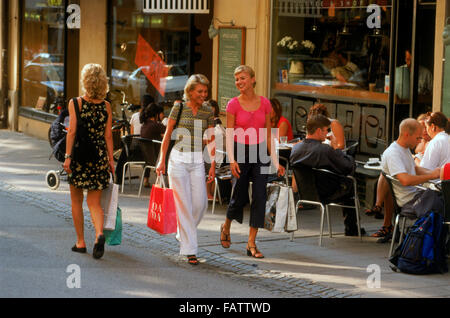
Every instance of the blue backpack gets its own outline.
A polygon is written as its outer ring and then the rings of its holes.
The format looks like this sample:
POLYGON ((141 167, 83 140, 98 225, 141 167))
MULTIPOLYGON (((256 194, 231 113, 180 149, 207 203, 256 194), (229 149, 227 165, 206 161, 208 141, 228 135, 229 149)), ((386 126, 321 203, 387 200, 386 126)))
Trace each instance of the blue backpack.
POLYGON ((392 269, 397 269, 404 273, 417 274, 444 273, 448 271, 445 254, 445 242, 447 231, 447 227, 443 224, 444 220, 440 214, 430 211, 422 217, 418 219, 408 232, 402 244, 398 247, 393 255, 389 260, 395 267, 392 269))

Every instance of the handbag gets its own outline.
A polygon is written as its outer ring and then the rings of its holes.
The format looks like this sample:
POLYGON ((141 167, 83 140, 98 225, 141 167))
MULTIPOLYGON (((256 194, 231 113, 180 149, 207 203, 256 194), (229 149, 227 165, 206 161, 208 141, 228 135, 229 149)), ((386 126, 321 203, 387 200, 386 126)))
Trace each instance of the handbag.
POLYGON ((101 206, 104 212, 104 229, 110 230, 114 230, 116 225, 116 218, 118 205, 119 189, 119 185, 114 183, 111 175, 108 188, 102 191, 101 200, 101 206))
POLYGON ((113 230, 104 230, 105 241, 108 245, 112 246, 116 245, 120 245, 122 241, 122 214, 121 209, 117 206, 115 221, 115 225, 113 230))
POLYGON ((151 190, 150 197, 147 223, 148 227, 163 235, 175 233, 177 232, 177 217, 175 204, 173 190, 165 187, 163 176, 158 176, 151 190))
POLYGON ((95 146, 92 142, 89 135, 89 131, 86 122, 81 118, 79 109, 78 98, 72 98, 73 101, 77 120, 76 133, 71 155, 73 160, 79 163, 94 162, 98 161, 99 157, 98 151, 95 146))

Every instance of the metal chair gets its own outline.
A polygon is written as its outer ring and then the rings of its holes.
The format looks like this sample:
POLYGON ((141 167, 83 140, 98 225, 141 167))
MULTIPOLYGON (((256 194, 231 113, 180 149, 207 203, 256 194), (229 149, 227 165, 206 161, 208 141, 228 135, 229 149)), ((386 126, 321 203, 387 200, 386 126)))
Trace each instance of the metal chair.
MULTIPOLYGON (((403 240, 404 233, 405 231, 406 219, 408 218, 412 220, 417 219, 417 217, 412 217, 409 215, 402 215, 401 207, 397 205, 397 201, 394 190, 393 185, 394 182, 401 183, 397 179, 390 175, 382 171, 382 174, 385 178, 387 182, 393 199, 394 213, 395 216, 394 229, 391 240, 391 243, 389 251, 389 257, 391 257, 394 247, 398 229, 400 232, 399 245, 403 240), (401 217, 402 219, 402 226, 399 225, 401 217)), ((424 190, 426 188, 420 186, 414 186, 419 189, 424 190)))
POLYGON ((123 145, 123 150, 121 151, 125 151, 126 155, 127 158, 132 160, 124 162, 122 176, 121 192, 122 194, 124 190, 125 176, 125 174, 128 167, 129 184, 131 185, 131 167, 136 166, 143 168, 145 164, 145 161, 141 160, 133 160, 132 145, 134 146, 136 141, 136 138, 139 138, 139 135, 126 135, 121 138, 123 145))
POLYGON ((144 166, 141 178, 139 190, 138 197, 140 197, 144 179, 145 173, 147 169, 156 170, 156 166, 159 154, 160 148, 160 141, 148 139, 142 137, 138 137, 137 140, 139 147, 141 150, 144 160, 144 166))
MULTIPOLYGON (((332 239, 332 232, 329 213, 329 207, 332 206, 346 208, 352 208, 356 210, 356 216, 358 231, 358 235, 361 241, 362 239, 359 213, 360 207, 359 199, 357 193, 357 184, 356 179, 352 176, 346 176, 340 175, 325 169, 320 169, 312 168, 300 165, 297 165, 293 167, 294 176, 297 183, 300 199, 295 206, 298 210, 299 205, 304 203, 319 206, 321 211, 321 220, 320 231, 319 246, 322 246, 323 226, 325 213, 327 217, 329 235, 332 239), (340 178, 347 178, 351 180, 353 185, 353 195, 354 205, 348 205, 337 202, 325 202, 321 200, 317 190, 316 179, 316 175, 319 173, 325 173, 336 176, 340 178)), ((291 234, 291 238, 293 238, 293 234, 291 234)))
POLYGON ((230 171, 225 168, 230 166, 228 165, 223 167, 222 167, 216 171, 216 176, 214 181, 215 183, 214 193, 212 207, 212 214, 214 214, 215 206, 217 196, 218 194, 220 206, 221 204, 222 206, 222 196, 220 192, 219 184, 218 180, 228 180, 228 181, 232 179, 232 175, 230 171), (220 174, 220 169, 226 170, 228 172, 222 173, 221 172, 220 174))

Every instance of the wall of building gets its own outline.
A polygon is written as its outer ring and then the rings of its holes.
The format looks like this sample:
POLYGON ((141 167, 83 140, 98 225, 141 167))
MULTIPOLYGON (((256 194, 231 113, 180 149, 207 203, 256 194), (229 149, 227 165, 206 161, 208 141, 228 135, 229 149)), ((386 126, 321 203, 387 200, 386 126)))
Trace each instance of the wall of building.
POLYGON ((442 111, 442 94, 443 89, 444 53, 443 37, 442 36, 445 24, 446 24, 446 13, 450 6, 447 0, 437 0, 436 5, 436 12, 435 53, 434 59, 435 63, 434 68, 433 99, 433 111, 442 111))
MULTIPOLYGON (((214 0, 214 17, 224 22, 229 22, 234 19, 235 26, 246 27, 246 34, 245 63, 255 69, 257 83, 256 90, 256 94, 267 96, 269 89, 269 79, 270 25, 270 0, 214 0)), ((217 99, 217 87, 218 37, 215 37, 213 41, 212 99, 217 99)), ((221 25, 219 21, 215 20, 214 24, 217 29, 221 25)))
MULTIPOLYGON (((79 74, 85 64, 92 63, 96 63, 102 65, 105 70, 107 66, 107 43, 108 39, 107 34, 107 0, 80 0, 81 16, 81 21, 79 53, 79 74)), ((81 94, 81 87, 79 87, 79 94, 81 94)))
POLYGON ((20 64, 19 57, 19 49, 20 45, 19 36, 19 1, 9 1, 9 36, 8 59, 9 60, 8 67, 9 78, 8 83, 9 88, 8 93, 8 97, 10 101, 10 104, 8 108, 8 127, 12 130, 18 130, 18 104, 19 74, 19 68, 20 64))

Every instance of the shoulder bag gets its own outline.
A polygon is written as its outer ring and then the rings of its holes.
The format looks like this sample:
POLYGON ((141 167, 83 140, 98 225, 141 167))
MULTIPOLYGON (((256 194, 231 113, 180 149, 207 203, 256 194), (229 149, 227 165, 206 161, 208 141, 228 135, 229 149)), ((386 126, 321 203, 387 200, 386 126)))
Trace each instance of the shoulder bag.
POLYGON ((90 138, 88 128, 85 122, 81 117, 77 98, 72 98, 73 102, 77 119, 76 135, 71 155, 73 160, 79 163, 94 162, 98 160, 99 158, 98 152, 95 146, 92 142, 90 138))

